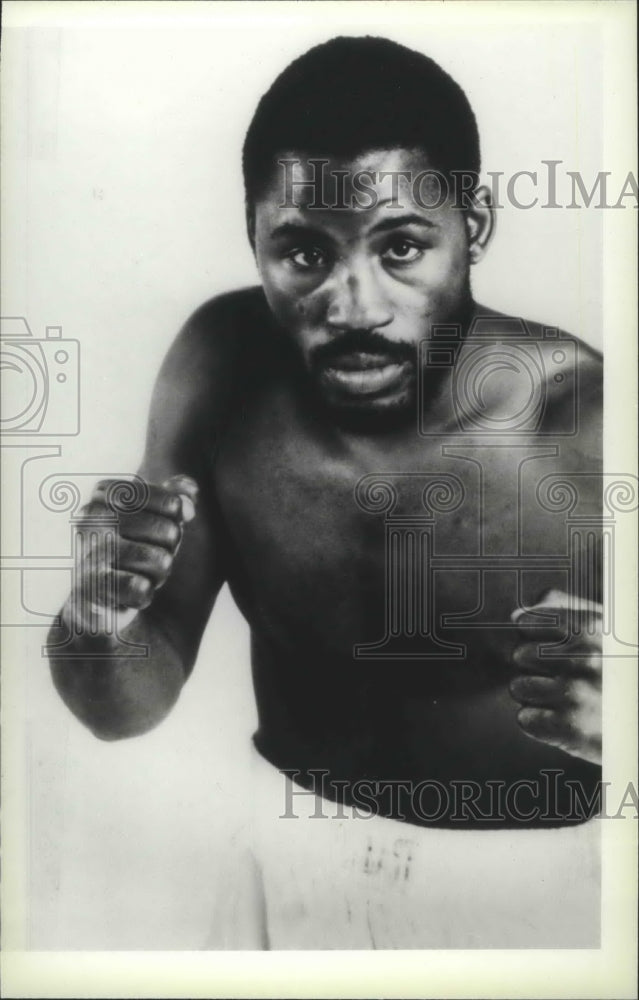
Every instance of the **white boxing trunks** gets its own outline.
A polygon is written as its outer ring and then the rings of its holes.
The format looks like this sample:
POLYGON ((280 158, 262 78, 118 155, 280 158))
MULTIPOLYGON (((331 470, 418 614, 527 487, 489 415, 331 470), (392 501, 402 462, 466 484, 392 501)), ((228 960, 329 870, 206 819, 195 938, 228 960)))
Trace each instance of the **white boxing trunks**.
POLYGON ((600 821, 594 818, 582 824, 548 829, 447 829, 423 827, 375 816, 368 818, 295 787, 254 749, 247 793, 248 815, 221 867, 211 929, 205 949, 359 949, 598 948, 600 936, 600 821))

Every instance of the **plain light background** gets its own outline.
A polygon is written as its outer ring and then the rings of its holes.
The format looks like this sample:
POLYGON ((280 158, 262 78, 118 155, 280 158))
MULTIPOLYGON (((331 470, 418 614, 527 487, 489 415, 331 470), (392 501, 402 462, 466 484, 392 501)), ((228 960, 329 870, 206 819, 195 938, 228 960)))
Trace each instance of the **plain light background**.
MULTIPOLYGON (((293 4, 286 10, 244 13, 224 7, 196 26, 163 26, 152 18, 115 27, 4 28, 4 86, 10 93, 4 136, 5 240, 3 315, 24 315, 38 338, 50 324, 81 342, 81 434, 59 442, 62 454, 33 464, 22 500, 28 552, 68 555, 69 517, 45 513, 37 497, 38 478, 54 473, 96 477, 134 471, 140 459, 151 388, 161 360, 178 328, 196 306, 210 296, 258 280, 244 231, 240 154, 243 136, 260 95, 286 63, 312 45, 339 33, 386 35, 435 57, 467 91, 479 122, 485 171, 543 170, 542 159, 562 160, 562 170, 580 170, 589 189, 603 163, 601 135, 602 84, 601 39, 595 26, 576 23, 501 25, 497 14, 466 33, 440 25, 423 6, 411 27, 395 27, 387 5, 364 21, 356 6, 322 9, 321 18, 293 4)), ((45 949, 197 949, 207 937, 217 875, 242 816, 242 782, 255 715, 250 684, 247 629, 225 590, 210 622, 195 671, 172 717, 146 737, 113 745, 98 742, 73 719, 54 694, 40 650, 44 629, 24 628, 25 668, 22 679, 27 712, 25 759, 29 809, 27 947, 45 949)), ((562 327, 601 347, 601 211, 502 208, 493 247, 473 274, 476 296, 493 307, 562 327)), ((40 614, 54 614, 69 584, 64 572, 27 579, 24 599, 40 614)), ((610 183, 614 198, 623 174, 610 183)))

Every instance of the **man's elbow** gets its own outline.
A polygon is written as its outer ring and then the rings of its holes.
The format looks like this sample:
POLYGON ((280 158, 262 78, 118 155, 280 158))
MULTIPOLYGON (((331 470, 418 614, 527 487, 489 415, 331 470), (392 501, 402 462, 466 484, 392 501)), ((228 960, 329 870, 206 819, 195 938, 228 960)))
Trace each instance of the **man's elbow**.
POLYGON ((54 686, 65 705, 78 720, 98 739, 111 742, 141 736, 156 728, 168 715, 178 699, 181 685, 165 683, 162 687, 147 685, 143 691, 121 689, 105 676, 97 683, 87 684, 80 663, 70 664, 53 659, 51 663, 51 673, 54 686))

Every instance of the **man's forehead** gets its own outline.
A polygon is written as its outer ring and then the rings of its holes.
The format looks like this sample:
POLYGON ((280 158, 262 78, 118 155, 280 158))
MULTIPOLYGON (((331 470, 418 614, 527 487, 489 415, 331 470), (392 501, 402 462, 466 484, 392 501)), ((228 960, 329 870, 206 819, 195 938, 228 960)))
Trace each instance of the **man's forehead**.
POLYGON ((318 161, 324 161, 326 172, 345 170, 354 173, 364 171, 376 172, 408 170, 422 170, 431 166, 428 155, 425 150, 418 148, 400 147, 368 149, 352 156, 317 153, 312 153, 302 150, 287 150, 277 157, 278 161, 294 161, 293 171, 298 179, 314 175, 318 161))
POLYGON ((441 184, 438 173, 431 167, 427 154, 421 149, 396 148, 368 151, 353 157, 332 156, 289 150, 277 157, 267 186, 257 204, 268 216, 278 212, 280 222, 285 212, 291 222, 290 212, 297 213, 303 220, 312 215, 319 223, 321 215, 329 218, 336 213, 356 216, 382 210, 389 212, 422 211, 436 205, 441 184))

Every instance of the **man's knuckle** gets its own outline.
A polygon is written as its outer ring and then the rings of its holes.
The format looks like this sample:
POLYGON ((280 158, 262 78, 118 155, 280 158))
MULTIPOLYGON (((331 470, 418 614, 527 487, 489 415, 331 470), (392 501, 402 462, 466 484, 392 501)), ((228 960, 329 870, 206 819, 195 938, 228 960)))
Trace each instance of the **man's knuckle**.
POLYGON ((162 498, 160 506, 161 512, 165 515, 172 518, 179 517, 181 510, 181 502, 179 497, 173 493, 166 492, 162 498))
POLYGON ((571 744, 574 744, 581 734, 581 728, 580 713, 575 707, 562 713, 559 727, 561 736, 571 744))
POLYGON ((582 689, 580 681, 576 678, 567 678, 563 681, 562 688, 562 694, 567 705, 574 705, 579 701, 582 695, 582 689))
POLYGON ((520 643, 515 649, 512 656, 513 662, 517 665, 521 665, 524 655, 526 647, 520 643))
POLYGON ((510 681, 509 686, 509 692, 515 699, 519 700, 523 693, 523 686, 521 677, 515 677, 510 681))
POLYGON ((127 574, 126 580, 124 581, 123 588, 124 593, 127 597, 130 604, 134 607, 141 607, 150 600, 153 590, 151 583, 147 578, 138 574, 127 574))
POLYGON ((600 649, 591 652, 585 659, 585 667, 591 674, 601 674, 603 662, 600 649))
POLYGON ((595 706, 600 704, 600 688, 589 680, 584 678, 579 678, 574 681, 571 690, 572 700, 575 705, 586 707, 595 706))
POLYGON ((157 556, 158 568, 161 573, 165 574, 169 572, 172 566, 173 560, 172 555, 165 550, 160 550, 157 556))
POLYGON ((538 723, 538 718, 539 714, 538 710, 528 706, 521 708, 517 715, 517 721, 522 728, 527 731, 534 731, 538 723))
POLYGON ((137 592, 144 597, 148 596, 152 591, 152 585, 148 578, 138 574, 133 577, 137 592))
POLYGON ((176 547, 181 537, 181 532, 179 527, 174 523, 165 519, 162 524, 162 529, 163 537, 168 544, 173 547, 176 547))
POLYGON ((519 724, 524 731, 539 738, 555 737, 561 734, 564 727, 562 711, 555 707, 546 706, 542 708, 533 706, 526 706, 519 711, 517 718, 519 724))

